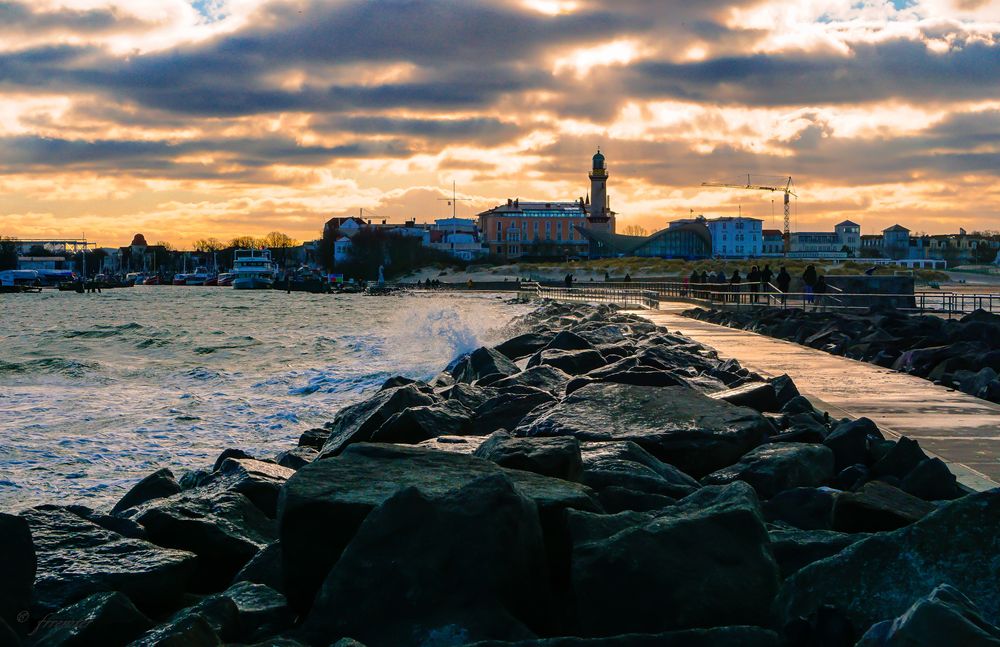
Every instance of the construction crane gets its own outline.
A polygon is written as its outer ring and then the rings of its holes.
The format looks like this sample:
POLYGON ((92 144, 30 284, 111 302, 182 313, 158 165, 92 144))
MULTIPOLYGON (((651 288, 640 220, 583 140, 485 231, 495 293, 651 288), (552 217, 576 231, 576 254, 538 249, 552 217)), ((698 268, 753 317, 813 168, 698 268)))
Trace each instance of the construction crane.
POLYGON ((789 196, 797 196, 793 189, 793 184, 792 177, 788 176, 784 187, 777 185, 760 185, 752 183, 750 174, 747 174, 747 181, 746 185, 722 183, 704 182, 700 186, 723 188, 728 188, 750 190, 757 190, 773 192, 782 192, 784 195, 784 227, 783 232, 784 252, 786 256, 790 250, 790 200, 789 196))

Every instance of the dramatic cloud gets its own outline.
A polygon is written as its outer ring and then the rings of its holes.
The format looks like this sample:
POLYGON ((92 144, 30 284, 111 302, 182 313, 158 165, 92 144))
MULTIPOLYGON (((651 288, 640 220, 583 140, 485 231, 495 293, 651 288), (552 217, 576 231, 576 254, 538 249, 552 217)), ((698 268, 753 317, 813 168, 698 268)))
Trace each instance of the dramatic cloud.
POLYGON ((798 227, 828 227, 846 216, 861 222, 867 233, 898 221, 929 231, 1000 227, 1000 0, 810 0, 806 1, 556 0, 194 0, 0 0, 0 235, 74 235, 83 229, 106 245, 121 244, 139 227, 151 238, 183 244, 206 234, 220 237, 282 229, 301 239, 314 238, 326 218, 367 209, 386 218, 427 220, 448 215, 444 188, 458 181, 463 216, 511 197, 572 199, 586 192, 589 157, 600 144, 610 159, 612 204, 623 220, 655 228, 692 210, 716 215, 738 209, 770 219, 771 195, 703 189, 700 182, 757 174, 792 175, 801 195, 795 207, 798 227))

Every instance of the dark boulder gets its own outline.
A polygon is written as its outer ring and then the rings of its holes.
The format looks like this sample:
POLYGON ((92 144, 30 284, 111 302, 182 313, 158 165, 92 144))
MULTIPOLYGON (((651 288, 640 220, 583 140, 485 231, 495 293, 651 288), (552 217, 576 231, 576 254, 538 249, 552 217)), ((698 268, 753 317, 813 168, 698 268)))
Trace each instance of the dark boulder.
POLYGON ((248 582, 256 584, 263 584, 280 591, 284 585, 282 574, 281 551, 279 542, 275 541, 258 552, 233 578, 233 583, 248 582))
POLYGON ((564 392, 566 385, 570 380, 570 376, 555 366, 543 365, 529 368, 515 375, 499 380, 491 385, 494 389, 503 390, 513 386, 529 386, 540 389, 555 395, 560 395, 564 392))
POLYGON ((523 495, 504 475, 497 474, 471 482, 461 489, 444 496, 430 496, 410 487, 396 493, 369 514, 323 583, 302 630, 317 643, 334 636, 350 636, 370 645, 394 645, 459 644, 485 639, 529 639, 548 623, 549 594, 542 531, 534 502, 523 495))
POLYGON ((835 491, 825 488, 799 487, 783 491, 762 503, 762 509, 766 522, 783 522, 801 530, 829 530, 832 526, 832 509, 837 495, 835 491))
POLYGON ((794 397, 784 404, 781 409, 781 412, 790 415, 804 413, 813 413, 815 410, 811 402, 805 397, 800 395, 794 397))
POLYGON ((565 351, 594 349, 594 344, 576 333, 564 330, 559 332, 549 343, 544 346, 542 350, 561 350, 565 351))
POLYGON ((171 607, 177 603, 194 575, 196 558, 191 552, 166 549, 145 541, 125 538, 65 510, 28 510, 22 513, 30 528, 38 562, 33 598, 41 612, 53 612, 97 592, 120 591, 147 613, 171 607))
POLYGON ((902 436, 872 467, 872 473, 875 477, 892 476, 902 479, 928 457, 920 448, 918 442, 902 436))
POLYGON ((595 369, 606 365, 606 361, 599 351, 591 349, 583 350, 560 350, 546 349, 532 356, 528 363, 528 368, 539 366, 552 366, 572 376, 583 375, 595 369))
POLYGON ((388 378, 384 381, 378 391, 383 391, 389 389, 416 383, 417 380, 403 376, 397 376, 399 375, 388 378))
POLYGON ((32 541, 32 532, 27 520, 22 517, 0 513, 0 572, 3 578, 3 583, 0 587, 0 619, 6 622, 12 627, 17 626, 17 615, 28 609, 36 573, 37 563, 35 548, 32 541))
POLYGON ((396 413, 372 434, 371 442, 415 444, 440 435, 464 435, 472 431, 473 412, 456 400, 446 400, 446 401, 427 406, 412 407, 396 413))
POLYGON ((835 470, 838 472, 854 464, 863 464, 867 461, 870 443, 875 440, 885 440, 875 423, 864 417, 839 424, 834 429, 822 442, 833 451, 835 459, 835 470))
POLYGON ((111 511, 112 515, 126 509, 140 505, 154 499, 168 497, 181 491, 181 487, 174 477, 173 473, 168 468, 163 468, 142 479, 127 492, 116 504, 111 511))
POLYGON ((414 487, 426 496, 445 496, 484 476, 507 474, 518 489, 537 504, 545 520, 547 516, 559 517, 566 508, 593 510, 599 509, 590 489, 578 484, 520 471, 505 469, 491 462, 469 455, 399 445, 359 444, 350 447, 338 458, 315 462, 299 470, 285 485, 279 505, 279 528, 285 584, 284 591, 293 607, 306 610, 316 590, 370 511, 403 488, 414 487))
POLYGON ((775 559, 779 566, 783 580, 813 562, 835 555, 845 548, 866 537, 868 535, 843 533, 826 530, 804 530, 789 528, 778 528, 770 531, 771 549, 775 559))
POLYGON ((897 618, 872 625, 855 647, 935 647, 941 645, 958 645, 982 647, 1000 647, 1000 629, 983 619, 976 605, 967 597, 952 586, 944 584, 937 587, 926 596, 916 601, 907 611, 897 618))
POLYGON ((499 374, 505 376, 516 374, 520 370, 513 362, 500 352, 491 348, 481 347, 460 360, 452 370, 451 374, 456 382, 470 383, 492 374, 499 374))
POLYGON ((754 494, 748 485, 738 483, 703 494, 704 489, 651 518, 626 512, 628 524, 610 524, 599 516, 570 511, 570 532, 573 539, 572 560, 572 584, 577 603, 581 636, 611 636, 627 632, 656 632, 677 629, 743 624, 758 625, 766 623, 770 602, 778 587, 778 569, 769 550, 769 540, 754 494))
POLYGON ((797 443, 772 443, 755 448, 746 454, 735 464, 712 473, 702 478, 702 484, 721 485, 740 480, 750 484, 761 498, 770 498, 785 490, 798 487, 813 487, 825 484, 833 475, 833 452, 821 445, 797 443))
POLYGON ((496 395, 496 391, 492 389, 481 388, 470 384, 459 383, 437 391, 438 395, 446 400, 453 400, 458 402, 470 409, 475 410, 486 402, 492 397, 496 395))
POLYGON ((768 382, 750 382, 741 386, 713 393, 709 397, 727 402, 736 406, 743 406, 751 408, 759 412, 778 412, 781 408, 774 387, 768 382))
POLYGON ((487 436, 441 436, 418 443, 414 446, 419 448, 470 455, 489 437, 487 436))
POLYGON ((153 622, 136 608, 127 596, 119 592, 105 592, 91 595, 44 618, 31 637, 36 645, 60 645, 66 647, 89 647, 97 645, 111 647, 121 647, 127 645, 140 635, 152 628, 153 622))
POLYGON ((373 433, 393 415, 410 407, 427 406, 435 403, 438 399, 427 394, 411 385, 380 392, 368 399, 340 410, 330 424, 331 434, 322 448, 320 458, 337 455, 347 446, 352 443, 369 441, 373 433))
POLYGON ((552 341, 554 336, 550 333, 541 333, 529 332, 514 337, 496 346, 494 349, 513 361, 531 355, 545 347, 548 343, 552 341))
POLYGON ((598 490, 597 498, 603 509, 609 514, 614 514, 625 511, 635 511, 640 512, 657 511, 675 503, 677 499, 664 495, 632 490, 618 486, 611 485, 598 490))
POLYGON ((248 582, 238 582, 218 595, 232 601, 236 609, 236 627, 234 628, 235 638, 243 642, 248 642, 262 639, 286 630, 293 625, 294 615, 288 606, 286 598, 280 593, 267 585, 248 582))
MULTIPOLYGON (((760 627, 736 626, 686 630, 649 634, 640 634, 636 633, 597 638, 564 637, 532 639, 516 641, 483 641, 470 644, 464 647, 780 647, 783 643, 775 632, 760 627)), ((343 647, 355 647, 353 644, 343 647)))
POLYGON ((831 481, 831 486, 837 489, 847 491, 851 491, 859 489, 868 479, 870 471, 864 464, 856 464, 847 467, 840 471, 831 481))
POLYGON ((951 473, 946 464, 938 458, 929 458, 920 462, 902 479, 901 486, 903 490, 922 499, 930 501, 955 499, 961 495, 955 475, 951 473))
MULTIPOLYGON (((217 647, 221 645, 222 641, 211 620, 197 610, 186 610, 167 622, 159 625, 142 635, 133 645, 137 647, 217 647)), ((229 605, 227 622, 231 622, 235 615, 235 607, 231 601, 227 601, 229 605)))
POLYGON ((698 490, 701 486, 696 480, 672 465, 659 460, 634 442, 590 442, 582 444, 583 483, 600 492, 609 488, 617 488, 637 492, 680 499, 698 490))
POLYGON ((278 465, 289 469, 296 470, 313 461, 318 457, 318 451, 312 447, 304 446, 300 446, 284 451, 278 454, 275 459, 278 465))
POLYGON ((780 626, 797 617, 807 617, 822 605, 831 605, 846 610, 854 625, 862 629, 880 621, 902 615, 914 601, 944 582, 966 593, 979 607, 985 620, 995 625, 1000 617, 1000 562, 997 558, 997 538, 1000 534, 1000 489, 966 496, 943 505, 931 514, 907 527, 892 532, 878 533, 856 543, 830 558, 813 563, 786 580, 773 608, 780 626))
POLYGON ((555 398, 548 392, 530 387, 521 387, 520 391, 512 391, 502 392, 491 398, 475 410, 475 417, 473 421, 473 433, 477 435, 487 435, 500 429, 515 429, 527 415, 539 406, 556 402, 555 398))
POLYGON ((873 481, 865 484, 858 492, 845 492, 838 496, 833 508, 833 529, 844 532, 875 532, 898 529, 919 520, 935 509, 933 505, 881 481, 873 481))
POLYGON ((473 455, 493 462, 503 467, 532 472, 546 476, 572 481, 579 481, 582 474, 582 466, 580 444, 575 438, 512 438, 507 432, 499 431, 493 433, 475 451, 473 455))
POLYGON ((581 440, 594 441, 633 441, 661 460, 672 464, 691 476, 699 477, 734 463, 749 450, 761 444, 769 429, 769 424, 757 411, 714 400, 683 387, 658 388, 616 384, 594 383, 583 387, 550 408, 530 424, 519 427, 515 434, 523 436, 574 436, 581 440))
POLYGON ((775 391, 776 398, 780 407, 784 407, 789 401, 800 395, 799 391, 791 378, 786 373, 771 380, 771 384, 775 391))
POLYGON ((227 458, 221 464, 202 484, 202 488, 207 488, 217 492, 226 491, 239 493, 245 496, 266 515, 273 518, 276 512, 277 497, 281 486, 296 470, 275 463, 245 458, 227 458))
POLYGON ((303 447, 310 447, 319 451, 327 441, 330 435, 330 430, 323 428, 315 428, 305 431, 300 437, 298 441, 298 446, 303 447))
POLYGON ((235 574, 261 550, 276 539, 274 522, 270 519, 244 495, 236 492, 209 492, 197 490, 160 501, 153 501, 142 508, 136 519, 146 530, 150 541, 160 546, 188 551, 199 556, 196 586, 202 591, 218 590, 232 580, 235 574))
POLYGON ((256 460, 255 457, 243 450, 238 448, 227 448, 220 453, 213 465, 212 472, 218 471, 225 461, 231 458, 234 459, 245 459, 256 460))

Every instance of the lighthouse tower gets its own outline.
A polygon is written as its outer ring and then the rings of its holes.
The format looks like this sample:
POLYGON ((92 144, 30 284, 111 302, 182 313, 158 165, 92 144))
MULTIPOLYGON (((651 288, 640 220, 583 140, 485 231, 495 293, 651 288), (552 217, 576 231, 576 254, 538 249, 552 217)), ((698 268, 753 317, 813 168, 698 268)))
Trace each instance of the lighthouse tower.
POLYGON ((592 159, 593 163, 589 177, 591 182, 590 203, 587 219, 589 229, 614 232, 614 213, 610 210, 607 192, 607 183, 608 175, 605 157, 599 149, 592 159))

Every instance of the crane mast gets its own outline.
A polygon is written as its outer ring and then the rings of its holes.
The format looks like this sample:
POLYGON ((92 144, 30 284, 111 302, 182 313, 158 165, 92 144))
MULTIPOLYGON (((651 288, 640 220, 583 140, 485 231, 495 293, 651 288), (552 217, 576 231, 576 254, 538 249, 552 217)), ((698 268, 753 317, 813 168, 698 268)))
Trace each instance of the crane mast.
POLYGON ((748 190, 757 190, 773 192, 780 192, 784 194, 783 204, 784 208, 783 234, 784 252, 786 257, 790 250, 790 196, 797 196, 793 189, 793 184, 792 177, 788 176, 784 187, 777 185, 760 185, 751 183, 751 175, 747 174, 747 181, 746 185, 723 183, 703 182, 700 186, 722 188, 728 188, 748 190))

